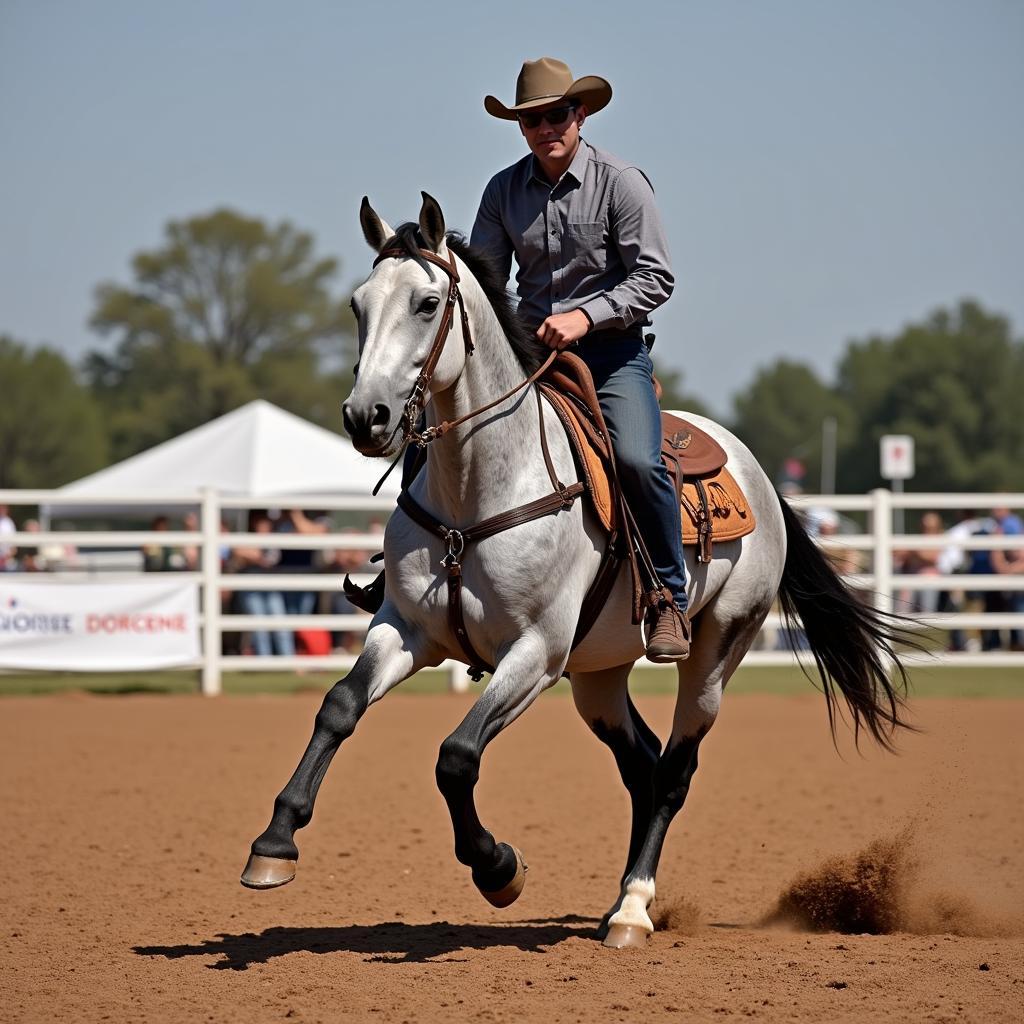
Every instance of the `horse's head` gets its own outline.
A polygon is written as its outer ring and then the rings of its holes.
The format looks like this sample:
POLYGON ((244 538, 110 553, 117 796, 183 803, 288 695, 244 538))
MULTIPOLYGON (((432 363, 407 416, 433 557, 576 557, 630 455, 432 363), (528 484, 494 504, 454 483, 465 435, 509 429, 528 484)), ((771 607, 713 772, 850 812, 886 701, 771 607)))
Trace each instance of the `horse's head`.
POLYGON ((367 455, 388 457, 396 454, 414 424, 407 421, 417 415, 431 392, 441 392, 452 386, 461 374, 470 348, 464 310, 458 290, 459 272, 446 241, 443 215, 437 202, 424 192, 418 225, 408 224, 394 232, 363 198, 359 217, 365 238, 378 255, 370 276, 354 292, 352 303, 359 327, 359 362, 355 386, 343 406, 344 423, 356 449, 367 455))

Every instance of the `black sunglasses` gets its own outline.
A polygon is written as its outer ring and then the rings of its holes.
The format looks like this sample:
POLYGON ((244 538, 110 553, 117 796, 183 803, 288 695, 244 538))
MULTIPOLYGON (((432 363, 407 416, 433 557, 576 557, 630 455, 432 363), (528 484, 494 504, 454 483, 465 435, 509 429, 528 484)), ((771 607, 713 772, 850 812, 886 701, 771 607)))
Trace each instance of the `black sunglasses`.
POLYGON ((576 110, 576 105, 570 105, 537 112, 520 112, 518 116, 522 125, 530 130, 539 127, 542 121, 554 127, 562 125, 576 110))

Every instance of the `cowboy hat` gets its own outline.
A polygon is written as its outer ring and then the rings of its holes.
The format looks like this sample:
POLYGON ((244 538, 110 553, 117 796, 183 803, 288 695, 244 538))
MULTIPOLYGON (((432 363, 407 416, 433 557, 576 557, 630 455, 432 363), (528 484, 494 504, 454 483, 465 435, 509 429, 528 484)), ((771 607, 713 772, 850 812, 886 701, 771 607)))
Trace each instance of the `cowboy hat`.
POLYGON ((519 112, 548 105, 560 99, 574 100, 586 106, 589 113, 594 113, 607 105, 613 93, 610 84, 603 78, 591 75, 574 80, 568 65, 561 61, 550 57, 543 57, 538 60, 524 62, 517 81, 515 106, 508 107, 491 95, 487 95, 484 100, 485 110, 494 117, 507 120, 516 120, 519 112))

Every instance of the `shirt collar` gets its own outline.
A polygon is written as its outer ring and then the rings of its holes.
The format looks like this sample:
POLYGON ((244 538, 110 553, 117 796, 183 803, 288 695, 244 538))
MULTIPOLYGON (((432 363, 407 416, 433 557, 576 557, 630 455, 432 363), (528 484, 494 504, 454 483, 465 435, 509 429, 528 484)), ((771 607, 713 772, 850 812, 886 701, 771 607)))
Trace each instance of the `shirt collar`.
POLYGON ((579 145, 571 163, 558 183, 552 184, 546 177, 535 156, 531 156, 531 178, 551 190, 567 177, 571 177, 577 184, 583 184, 587 165, 591 157, 591 148, 581 136, 579 145))
POLYGON ((590 159, 590 154, 591 148, 581 136, 577 151, 570 165, 564 175, 571 175, 578 184, 582 184, 584 180, 587 165, 590 159))

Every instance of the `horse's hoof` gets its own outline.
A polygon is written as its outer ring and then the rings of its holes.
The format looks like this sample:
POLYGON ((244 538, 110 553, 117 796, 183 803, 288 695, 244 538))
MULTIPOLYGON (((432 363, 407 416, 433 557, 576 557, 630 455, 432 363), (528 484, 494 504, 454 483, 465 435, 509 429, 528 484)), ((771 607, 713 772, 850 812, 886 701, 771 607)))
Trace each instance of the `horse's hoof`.
POLYGON ((254 889, 269 889, 283 885, 293 880, 296 873, 296 861, 294 860, 250 854, 248 861, 240 879, 242 886, 254 889))
POLYGON ((515 874, 510 882, 500 890, 494 892, 480 891, 485 899, 494 907, 503 908, 512 904, 520 895, 524 889, 528 867, 525 862, 521 853, 517 848, 513 848, 516 857, 517 865, 515 874))
POLYGON ((648 932, 640 926, 620 924, 611 924, 608 928, 603 944, 605 947, 618 949, 627 948, 633 948, 642 949, 646 947, 649 936, 648 932))

